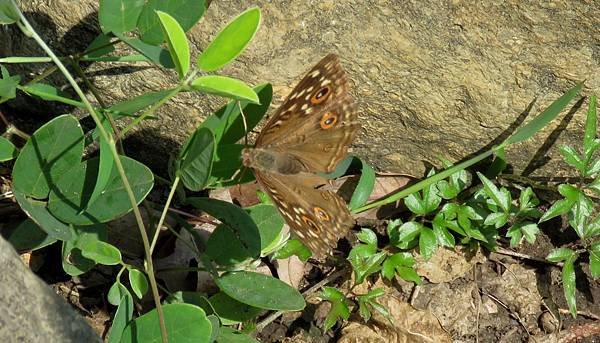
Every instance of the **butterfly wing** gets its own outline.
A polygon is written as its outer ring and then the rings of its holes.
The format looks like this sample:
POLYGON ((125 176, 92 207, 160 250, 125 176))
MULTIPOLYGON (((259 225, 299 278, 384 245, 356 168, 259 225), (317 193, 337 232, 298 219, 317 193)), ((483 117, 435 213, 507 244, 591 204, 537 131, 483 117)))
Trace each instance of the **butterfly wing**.
POLYGON ((285 153, 302 162, 306 167, 306 171, 315 172, 331 172, 344 157, 359 128, 355 106, 348 92, 348 81, 342 69, 337 55, 331 54, 324 58, 306 74, 269 121, 258 137, 255 146, 259 148, 270 149, 285 153))
POLYGON ((313 253, 315 257, 322 257, 337 245, 337 241, 353 226, 355 222, 348 210, 345 201, 332 191, 317 189, 313 188, 314 176, 308 175, 304 176, 300 175, 289 176, 280 174, 266 173, 255 170, 256 179, 267 192, 294 233, 313 253))

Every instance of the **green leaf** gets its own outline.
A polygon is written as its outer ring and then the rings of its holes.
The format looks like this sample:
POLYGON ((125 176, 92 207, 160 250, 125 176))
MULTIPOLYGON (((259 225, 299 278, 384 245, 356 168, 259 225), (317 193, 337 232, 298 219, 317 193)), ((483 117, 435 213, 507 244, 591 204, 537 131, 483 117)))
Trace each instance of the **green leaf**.
POLYGON ((587 185, 587 188, 591 189, 593 191, 597 194, 600 194, 600 176, 599 174, 591 183, 587 185))
POLYGON ((301 261, 306 262, 311 255, 312 255, 311 251, 298 240, 296 239, 289 239, 284 246, 273 254, 273 259, 284 259, 289 257, 296 254, 301 261))
POLYGON ((12 1, 8 0, 0 0, 0 24, 12 24, 19 21, 19 11, 12 1))
POLYGON ((117 280, 113 284, 110 288, 107 297, 108 302, 114 306, 118 306, 122 302, 123 298, 128 298, 133 299, 129 291, 121 282, 117 280))
POLYGON ((595 175, 600 172, 600 158, 599 158, 590 162, 589 166, 588 167, 585 171, 584 175, 587 176, 595 175))
POLYGON ((590 160, 592 155, 596 150, 598 146, 596 142, 597 123, 596 102, 596 95, 590 95, 588 109, 586 118, 585 131, 583 140, 584 154, 586 156, 586 160, 590 160))
POLYGON ((212 165, 215 153, 215 143, 214 134, 207 128, 200 127, 192 135, 185 144, 179 155, 179 167, 177 172, 186 188, 195 191, 199 191, 205 188, 211 173, 212 165))
POLYGON ((564 261, 570 258, 576 254, 573 250, 566 248, 557 248, 559 249, 555 249, 549 253, 546 257, 547 260, 553 262, 559 262, 564 261))
POLYGON ((580 238, 584 238, 586 230, 588 218, 591 216, 594 209, 594 204, 592 200, 586 196, 583 192, 579 192, 579 196, 577 200, 569 213, 569 222, 570 226, 574 229, 580 238))
POLYGON ((259 98, 252 88, 248 86, 242 81, 228 77, 216 75, 208 75, 199 77, 192 81, 190 85, 193 89, 209 94, 221 96, 235 100, 244 100, 255 104, 259 104, 259 98))
POLYGON ((553 120, 569 103, 579 92, 583 86, 583 82, 581 82, 567 91, 563 96, 556 100, 537 116, 519 129, 511 136, 507 140, 500 145, 505 146, 523 141, 528 139, 553 120))
POLYGON ((252 88, 258 96, 260 104, 256 104, 245 101, 232 101, 208 117, 201 125, 210 129, 215 133, 216 140, 222 144, 233 144, 237 142, 246 135, 246 128, 249 132, 257 125, 266 113, 271 102, 272 96, 272 86, 269 84, 262 84, 252 88), (240 107, 244 115, 241 114, 240 107))
POLYGON ((18 153, 18 151, 14 145, 7 139, 3 137, 0 136, 0 162, 3 162, 11 160, 17 157, 18 153))
POLYGON ((126 326, 133 318, 133 299, 129 293, 125 293, 125 294, 121 299, 113 319, 108 335, 107 343, 120 343, 123 332, 126 326))
POLYGON ((583 173, 585 170, 586 164, 585 166, 585 161, 583 161, 576 151, 572 147, 568 146, 560 146, 559 150, 563 156, 565 162, 578 170, 583 173))
POLYGON ((324 324, 324 332, 330 329, 334 326, 338 319, 348 320, 350 312, 345 296, 338 290, 332 287, 323 287, 322 294, 321 296, 327 301, 331 302, 331 308, 325 319, 324 324))
POLYGON ((246 210, 257 226, 260 233, 261 241, 261 252, 264 251, 277 240, 285 222, 274 205, 258 204, 254 206, 246 208, 246 210))
POLYGON ((499 228, 503 226, 507 223, 509 218, 508 214, 500 212, 491 212, 486 218, 483 225, 487 225, 494 226, 495 228, 499 228))
POLYGON ((373 190, 375 185, 375 181, 376 177, 374 169, 365 161, 359 159, 362 165, 361 175, 358 182, 350 201, 348 205, 349 209, 352 210, 361 206, 366 203, 373 190))
POLYGON ((585 228, 584 235, 585 237, 589 237, 591 238, 596 236, 600 234, 600 215, 598 215, 592 219, 585 228))
POLYGON ((85 51, 85 58, 99 58, 107 55, 116 50, 111 42, 111 36, 101 33, 92 41, 85 51))
MULTIPOLYGON (((58 218, 68 223, 79 225, 88 225, 110 221, 132 210, 132 205, 126 192, 117 169, 113 168, 109 181, 102 194, 91 207, 83 211, 82 204, 86 203, 85 199, 91 195, 98 168, 98 159, 94 158, 75 165, 61 176, 50 194, 48 205, 50 212, 58 218)), ((137 203, 138 204, 143 200, 153 187, 153 174, 146 166, 125 156, 120 156, 121 162, 137 203)))
POLYGON ((163 33, 167 43, 171 57, 175 64, 175 68, 179 76, 180 81, 184 79, 189 70, 190 64, 190 53, 189 44, 184 31, 175 18, 174 18, 167 13, 161 11, 157 11, 163 33))
MULTIPOLYGON (((16 90, 22 77, 18 76, 10 76, 7 69, 3 66, 0 65, 0 70, 2 73, 2 78, 0 78, 0 100, 7 100, 12 99, 16 97, 16 90)), ((0 12, 0 21, 2 20, 1 18, 2 14, 0 12)))
POLYGON ((155 12, 160 11, 167 13, 175 19, 185 32, 194 26, 205 13, 206 7, 204 0, 171 0, 167 1, 161 0, 149 0, 142 11, 138 21, 138 28, 141 34, 142 40, 147 43, 153 45, 159 45, 164 39, 159 20, 155 12))
POLYGON ((420 253, 425 260, 429 260, 437 250, 438 248, 437 240, 433 230, 426 228, 421 230, 419 238, 419 245, 420 253))
POLYGON ((513 226, 508 229, 508 230, 505 236, 511 238, 510 243, 510 247, 515 247, 519 245, 523 237, 523 235, 519 227, 513 226))
MULTIPOLYGON (((508 213, 510 209, 507 204, 506 194, 502 192, 487 178, 481 173, 477 171, 477 174, 482 183, 484 187, 485 194, 493 200, 496 205, 502 209, 504 213, 508 213)), ((508 202, 510 205, 510 197, 508 202)))
POLYGON ((25 219, 6 239, 12 244, 13 248, 19 252, 36 250, 52 244, 58 240, 54 237, 49 235, 43 230, 31 219, 25 219))
MULTIPOLYGON (((204 198, 198 198, 190 197, 186 201, 193 206, 206 212, 212 216, 218 219, 234 233, 236 237, 236 241, 240 242, 244 246, 243 254, 249 258, 257 258, 260 253, 261 244, 259 231, 256 225, 250 216, 242 209, 230 203, 214 199, 204 198)), ((213 247, 209 244, 207 249, 213 249, 213 255, 218 249, 224 254, 230 252, 226 242, 222 242, 223 245, 213 247)), ((232 259, 231 263, 237 263, 238 261, 232 259)), ((229 242, 231 244, 235 244, 235 242, 229 242)))
POLYGON ((223 292, 232 298, 240 302, 256 307, 265 309, 295 311, 302 310, 305 306, 305 302, 301 294, 294 288, 275 278, 261 274, 251 272, 241 271, 227 273, 216 279, 216 283, 223 292))
POLYGON ((570 210, 574 203, 575 202, 568 199, 562 199, 555 202, 542 216, 537 223, 541 223, 548 220, 566 213, 570 210))
POLYGON ((600 243, 596 242, 598 243, 593 244, 588 250, 589 256, 589 265, 591 274, 594 279, 598 279, 599 276, 600 278, 600 243))
POLYGON ((14 188, 13 192, 14 196, 22 210, 43 230, 51 237, 60 240, 70 240, 72 237, 71 231, 67 225, 57 219, 48 211, 46 202, 40 201, 27 197, 14 188))
POLYGON ((449 247, 455 247, 455 241, 454 237, 447 229, 447 223, 442 213, 438 212, 434 218, 432 222, 433 230, 434 234, 439 245, 449 247))
MULTIPOLYGON (((82 204, 85 209, 88 209, 102 194, 109 183, 115 161, 112 154, 110 144, 100 134, 99 138, 100 144, 100 152, 99 163, 96 182, 93 189, 92 193, 88 199, 82 204)), ((113 135, 113 130, 108 120, 103 123, 105 129, 109 135, 113 135)))
MULTIPOLYGON (((91 226, 72 227, 72 234, 73 238, 71 240, 63 242, 62 257, 63 261, 62 262, 63 268, 66 273, 72 276, 80 275, 88 271, 95 266, 96 262, 94 260, 84 257, 79 246, 84 246, 88 245, 88 242, 100 241, 106 241, 107 237, 106 228, 104 225, 95 225, 91 226)), ((121 299, 117 299, 115 305, 119 303, 121 299)))
POLYGON ((72 99, 70 95, 50 85, 42 83, 35 83, 22 86, 20 89, 27 93, 29 95, 38 97, 44 100, 51 101, 55 101, 74 106, 81 108, 84 108, 85 106, 83 102, 72 99))
POLYGON ((251 336, 228 327, 220 327, 218 335, 216 339, 216 343, 260 343, 256 339, 251 336))
POLYGON ((121 255, 119 250, 111 244, 103 242, 99 240, 87 240, 84 242, 76 244, 78 248, 81 249, 83 256, 96 262, 96 263, 108 265, 115 265, 121 263, 121 255))
POLYGON ((376 246, 368 245, 362 245, 363 250, 356 247, 351 251, 348 258, 353 268, 355 275, 355 284, 362 284, 368 276, 377 272, 381 269, 381 265, 386 257, 386 253, 384 252, 375 253, 376 246), (368 248, 366 247, 373 247, 371 251, 367 252, 368 248))
POLYGON ((564 294, 571 314, 574 319, 577 315, 576 298, 576 276, 574 268, 574 262, 577 258, 576 254, 571 255, 564 263, 562 270, 562 278, 564 294))
POLYGON ((201 70, 208 72, 217 70, 234 59, 242 52, 252 39, 257 31, 260 23, 261 17, 260 9, 256 7, 252 7, 239 15, 222 29, 209 45, 198 58, 197 65, 201 70))
POLYGON ((144 5, 145 0, 100 0, 100 4, 98 14, 98 18, 102 32, 106 34, 111 32, 120 33, 132 31, 136 28, 137 21, 144 5))
POLYGON ((410 221, 412 222, 407 222, 402 224, 399 229, 398 241, 403 242, 408 242, 414 239, 419 235, 422 230, 426 228, 423 224, 416 222, 410 221))
POLYGON ((404 197, 404 202, 408 209, 412 212, 418 215, 423 215, 427 214, 425 206, 425 203, 421 197, 419 193, 416 192, 409 195, 405 198, 404 197))
MULTIPOLYGON (((186 304, 167 304, 162 307, 169 342, 189 342, 208 343, 211 336, 211 324, 203 310, 197 306, 186 304)), ((136 342, 153 343, 158 343, 162 342, 157 310, 154 309, 131 322, 125 329, 122 336, 121 343, 132 343, 136 342)))
POLYGON ((223 325, 231 325, 240 323, 246 321, 248 321, 258 316, 263 310, 240 302, 230 297, 226 294, 222 292, 219 292, 209 298, 210 303, 216 314, 217 314, 223 325))
POLYGON ((377 246, 377 237, 375 233, 371 230, 370 229, 362 228, 360 233, 356 234, 356 235, 359 240, 365 244, 377 246))
POLYGON ((421 284, 422 280, 414 270, 413 268, 415 261, 411 254, 406 252, 401 252, 388 257, 383 263, 382 270, 382 275, 386 278, 390 280, 393 278, 396 273, 402 278, 407 281, 411 281, 417 284, 421 284))
POLYGON ((15 189, 27 196, 39 199, 47 198, 51 187, 55 187, 57 180, 73 166, 79 164, 83 153, 84 145, 83 132, 77 120, 73 116, 64 115, 53 119, 34 132, 21 151, 13 169, 13 184, 15 189))
POLYGON ((150 61, 162 67, 170 69, 175 67, 175 65, 168 50, 160 47, 148 44, 137 38, 130 38, 125 36, 121 34, 114 33, 117 38, 126 44, 133 49, 140 53, 150 61))
POLYGON ((132 289, 138 298, 141 299, 147 293, 149 285, 148 286, 148 281, 144 273, 137 269, 132 268, 128 268, 129 279, 132 289))
POLYGON ((536 235, 539 233, 539 229, 537 225, 538 224, 527 222, 521 222, 523 223, 519 223, 520 229, 523 233, 525 237, 525 238, 530 244, 534 244, 536 239, 536 235))
POLYGON ((531 187, 527 187, 527 188, 521 190, 519 198, 519 207, 520 211, 524 211, 528 209, 529 208, 539 205, 539 201, 533 191, 531 187))
POLYGON ((112 113, 116 114, 115 119, 123 115, 133 115, 137 112, 145 109, 168 97, 169 95, 173 93, 173 89, 167 89, 159 91, 153 92, 148 92, 136 97, 118 103, 106 109, 108 111, 112 113))

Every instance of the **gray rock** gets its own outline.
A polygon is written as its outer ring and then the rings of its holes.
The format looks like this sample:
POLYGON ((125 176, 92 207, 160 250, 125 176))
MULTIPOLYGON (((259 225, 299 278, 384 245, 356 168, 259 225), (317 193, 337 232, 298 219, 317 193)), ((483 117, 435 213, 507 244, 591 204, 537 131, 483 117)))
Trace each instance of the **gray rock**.
POLYGON ((0 341, 5 342, 101 342, 100 338, 91 328, 80 315, 76 313, 73 309, 46 284, 35 275, 31 271, 22 261, 9 243, 0 236, 0 341))
MULTIPOLYGON (((578 81, 588 79, 582 95, 597 93, 600 88, 600 19, 596 14, 600 9, 600 3, 595 1, 518 2, 425 1, 263 1, 257 2, 263 13, 262 27, 248 49, 221 72, 252 84, 267 81, 274 85, 276 105, 281 101, 307 69, 329 52, 338 52, 354 85, 353 93, 359 105, 363 129, 355 145, 355 154, 368 160, 381 170, 401 172, 421 176, 427 164, 440 165, 439 157, 457 161, 499 142, 517 126, 533 117, 578 81)), ((165 154, 176 152, 184 139, 204 117, 225 102, 221 99, 191 94, 183 94, 158 112, 159 121, 147 121, 129 141, 138 158, 164 170, 165 154)), ((565 142, 578 146, 582 137, 586 104, 575 112, 562 117, 529 141, 510 148, 506 154, 517 170, 527 174, 551 176, 572 174, 572 170, 561 162, 557 147, 565 142)), ((53 47, 65 49, 67 45, 84 46, 92 39, 97 28, 95 12, 97 1, 45 1, 23 0, 22 5, 53 47)), ((114 74, 116 65, 96 63, 87 69, 95 85, 108 103, 153 90, 164 89, 175 82, 174 73, 139 64, 126 73, 114 74)), ((203 19, 188 35, 196 56, 225 23, 250 5, 246 0, 214 1, 203 19)), ((0 55, 25 55, 40 51, 23 37, 0 34, 0 41, 11 43, 0 47, 0 55)))

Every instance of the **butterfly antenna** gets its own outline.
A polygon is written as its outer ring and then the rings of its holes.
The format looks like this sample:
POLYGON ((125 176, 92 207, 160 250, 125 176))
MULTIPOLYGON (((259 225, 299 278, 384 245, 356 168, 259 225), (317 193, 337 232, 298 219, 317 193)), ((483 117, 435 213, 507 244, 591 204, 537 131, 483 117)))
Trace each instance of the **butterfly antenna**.
POLYGON ((244 128, 244 133, 245 131, 244 138, 244 145, 247 146, 248 146, 248 135, 247 137, 248 131, 248 127, 245 114, 244 113, 240 101, 237 101, 237 104, 241 115, 244 128))

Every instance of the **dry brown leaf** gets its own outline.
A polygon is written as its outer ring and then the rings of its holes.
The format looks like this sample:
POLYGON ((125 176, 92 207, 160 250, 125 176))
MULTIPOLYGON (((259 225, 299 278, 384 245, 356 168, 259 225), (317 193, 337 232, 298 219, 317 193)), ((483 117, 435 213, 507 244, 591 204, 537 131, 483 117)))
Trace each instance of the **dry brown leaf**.
POLYGON ((304 267, 305 263, 300 260, 295 254, 289 258, 277 260, 274 263, 280 279, 288 284, 294 288, 298 289, 301 281, 303 277, 305 271, 304 267))
POLYGON ((426 278, 433 283, 437 283, 450 282, 463 276, 472 269, 475 264, 485 262, 485 257, 481 252, 481 248, 474 253, 463 247, 453 249, 445 248, 439 248, 429 261, 424 261, 421 256, 416 256, 416 269, 418 274, 426 278))
POLYGON ((538 292, 536 273, 534 269, 529 269, 517 264, 511 264, 504 272, 501 277, 484 277, 482 281, 482 289, 517 313, 520 319, 526 326, 529 332, 534 333, 539 331, 538 324, 538 319, 542 312, 542 297, 538 292))
POLYGON ((383 296, 377 301, 389 310, 392 319, 392 323, 375 311, 372 318, 368 323, 356 322, 352 322, 342 329, 341 337, 338 342, 343 343, 404 343, 437 342, 441 343, 448 342, 452 342, 450 336, 445 332, 436 318, 428 311, 415 309, 407 303, 403 302, 392 296, 383 296))

